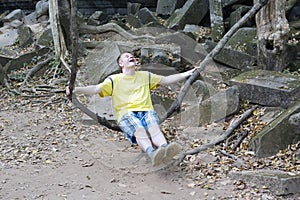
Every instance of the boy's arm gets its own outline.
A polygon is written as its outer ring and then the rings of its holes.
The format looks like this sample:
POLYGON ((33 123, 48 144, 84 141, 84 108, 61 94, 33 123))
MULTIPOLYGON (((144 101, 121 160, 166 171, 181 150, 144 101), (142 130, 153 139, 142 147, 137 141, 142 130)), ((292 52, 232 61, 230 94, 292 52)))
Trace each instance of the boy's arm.
MULTIPOLYGON (((88 85, 90 86, 80 87, 75 87, 73 91, 75 93, 90 94, 97 94, 101 92, 101 88, 97 85, 88 85)), ((67 87, 66 90, 66 94, 69 95, 70 93, 69 87, 67 87)))
POLYGON ((182 80, 190 76, 191 76, 195 69, 191 69, 191 70, 181 73, 175 74, 174 75, 164 76, 161 80, 159 84, 162 85, 166 85, 174 83, 182 80))

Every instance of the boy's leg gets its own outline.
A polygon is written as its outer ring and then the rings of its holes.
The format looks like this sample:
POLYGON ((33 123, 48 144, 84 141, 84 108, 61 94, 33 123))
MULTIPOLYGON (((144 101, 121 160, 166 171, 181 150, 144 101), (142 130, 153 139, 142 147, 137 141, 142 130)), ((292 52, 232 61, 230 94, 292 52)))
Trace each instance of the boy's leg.
POLYGON ((144 128, 137 128, 137 129, 134 135, 138 144, 142 149, 142 150, 148 154, 151 160, 152 166, 156 166, 160 164, 163 160, 165 155, 165 149, 161 148, 156 149, 155 151, 153 147, 152 148, 152 143, 147 134, 144 128))
POLYGON ((167 141, 166 141, 165 137, 161 131, 159 125, 159 120, 155 111, 151 110, 152 111, 147 111, 142 120, 145 128, 146 128, 150 135, 152 142, 156 147, 160 147, 163 145, 167 145, 167 141))
POLYGON ((165 149, 161 149, 161 148, 156 150, 153 148, 151 140, 148 135, 142 123, 138 117, 137 118, 136 114, 131 112, 124 116, 119 123, 119 125, 128 140, 132 143, 138 144, 142 150, 148 154, 151 160, 153 166, 157 165, 161 163, 164 157, 165 153, 165 149))
POLYGON ((136 139, 137 144, 139 145, 144 152, 146 152, 146 151, 148 147, 152 147, 152 145, 151 140, 150 140, 148 135, 144 128, 140 127, 138 128, 137 128, 134 134, 134 135, 136 139))
POLYGON ((163 134, 160 129, 160 128, 158 124, 152 124, 151 127, 149 127, 148 131, 150 135, 152 141, 155 146, 158 147, 162 146, 167 144, 167 142, 164 135, 163 134))
POLYGON ((151 138, 153 142, 153 144, 157 146, 157 147, 161 147, 165 148, 165 154, 163 162, 167 163, 171 161, 174 157, 175 156, 179 154, 181 150, 181 146, 178 143, 174 142, 167 144, 167 142, 163 134, 160 130, 160 128, 156 125, 152 126, 151 126, 148 131, 150 132, 151 138))
POLYGON ((155 146, 165 149, 165 151, 164 162, 168 162, 172 160, 174 156, 178 155, 179 154, 181 150, 181 146, 178 143, 174 142, 167 144, 165 137, 161 131, 159 125, 156 113, 154 112, 149 112, 146 118, 145 117, 145 121, 147 125, 149 134, 150 134, 152 142, 155 146))

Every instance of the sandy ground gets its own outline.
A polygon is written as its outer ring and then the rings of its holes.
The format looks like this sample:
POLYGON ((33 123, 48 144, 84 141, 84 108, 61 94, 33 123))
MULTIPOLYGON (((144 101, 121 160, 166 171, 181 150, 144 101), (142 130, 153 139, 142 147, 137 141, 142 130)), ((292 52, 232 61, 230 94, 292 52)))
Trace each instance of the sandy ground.
MULTIPOLYGON (((63 103, 57 107, 49 107, 39 104, 35 106, 27 105, 23 102, 16 106, 5 104, 0 112, 0 148, 1 152, 0 163, 0 199, 67 199, 76 200, 86 199, 90 200, 105 199, 126 199, 130 200, 139 199, 151 200, 156 199, 176 199, 180 200, 189 199, 245 199, 237 197, 241 191, 234 185, 234 181, 226 177, 213 183, 212 187, 205 189, 194 185, 192 180, 181 167, 172 165, 155 167, 151 167, 149 161, 138 147, 133 147, 116 132, 112 132, 99 125, 87 125, 78 119, 78 112, 72 109, 63 103)), ((249 199, 276 199, 267 193, 261 193, 259 198, 249 195, 249 199)))

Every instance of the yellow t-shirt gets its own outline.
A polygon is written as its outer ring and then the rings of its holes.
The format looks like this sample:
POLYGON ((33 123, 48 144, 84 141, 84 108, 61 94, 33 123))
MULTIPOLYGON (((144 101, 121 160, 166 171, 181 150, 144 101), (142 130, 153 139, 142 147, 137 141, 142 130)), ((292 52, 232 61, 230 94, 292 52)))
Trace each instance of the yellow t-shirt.
POLYGON ((138 71, 133 75, 126 75, 122 73, 112 75, 108 78, 106 78, 103 82, 99 84, 101 91, 99 94, 99 97, 112 96, 113 105, 115 114, 118 122, 121 118, 125 114, 131 111, 146 111, 153 110, 152 102, 151 100, 150 91, 159 87, 159 83, 163 77, 149 72, 143 71, 138 71))

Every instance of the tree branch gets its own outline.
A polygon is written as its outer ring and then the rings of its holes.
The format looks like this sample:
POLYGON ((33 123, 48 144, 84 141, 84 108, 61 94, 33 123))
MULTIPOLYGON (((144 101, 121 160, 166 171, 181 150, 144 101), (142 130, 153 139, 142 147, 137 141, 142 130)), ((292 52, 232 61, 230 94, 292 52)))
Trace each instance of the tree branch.
POLYGON ((222 134, 220 138, 216 139, 216 140, 206 144, 200 146, 192 150, 185 152, 181 154, 178 160, 178 163, 182 162, 184 158, 188 155, 193 155, 212 147, 222 142, 231 135, 236 128, 245 120, 250 116, 251 116, 253 112, 258 106, 256 105, 249 109, 235 120, 227 130, 222 134))
POLYGON ((225 151, 223 151, 219 149, 218 148, 218 152, 219 152, 224 155, 234 160, 237 167, 247 168, 246 167, 246 166, 243 160, 234 155, 230 154, 225 151))
POLYGON ((252 17, 266 4, 268 0, 260 0, 233 26, 231 28, 218 43, 215 47, 204 59, 200 64, 200 65, 188 79, 185 83, 182 89, 170 107, 165 114, 161 117, 160 122, 161 123, 169 117, 175 111, 179 109, 184 98, 187 92, 192 84, 199 76, 201 71, 203 71, 208 63, 218 54, 225 45, 229 39, 246 21, 252 17))
POLYGON ((22 90, 22 89, 25 85, 28 79, 31 77, 45 66, 54 58, 54 56, 50 56, 50 57, 43 61, 38 63, 37 65, 30 69, 31 70, 27 73, 25 78, 22 84, 20 89, 22 90))
POLYGON ((241 135, 236 142, 232 148, 234 150, 238 149, 236 148, 239 147, 242 142, 247 136, 249 134, 249 130, 245 130, 245 131, 241 133, 241 135))

